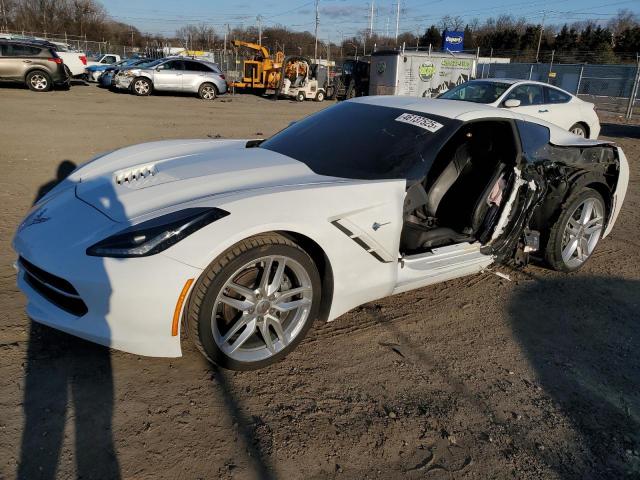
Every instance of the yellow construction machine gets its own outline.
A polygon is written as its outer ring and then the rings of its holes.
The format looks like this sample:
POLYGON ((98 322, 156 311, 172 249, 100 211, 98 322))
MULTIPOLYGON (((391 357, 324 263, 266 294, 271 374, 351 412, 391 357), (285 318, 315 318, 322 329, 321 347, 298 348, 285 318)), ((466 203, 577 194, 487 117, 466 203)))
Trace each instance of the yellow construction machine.
POLYGON ((232 43, 236 47, 243 47, 256 52, 252 59, 246 59, 243 63, 243 72, 242 77, 229 85, 238 89, 249 89, 253 90, 257 93, 263 93, 268 89, 276 89, 279 84, 281 76, 281 68, 284 57, 283 52, 277 52, 274 59, 272 59, 268 49, 262 45, 236 40, 232 43))

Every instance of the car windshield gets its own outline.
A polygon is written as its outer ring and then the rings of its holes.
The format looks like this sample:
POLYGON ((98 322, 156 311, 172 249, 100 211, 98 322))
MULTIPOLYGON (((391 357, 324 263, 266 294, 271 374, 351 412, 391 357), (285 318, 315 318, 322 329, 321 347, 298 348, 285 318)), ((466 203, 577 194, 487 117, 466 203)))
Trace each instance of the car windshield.
POLYGON ((509 87, 509 84, 500 82, 482 81, 475 81, 459 85, 454 88, 443 93, 437 98, 445 99, 466 101, 486 104, 495 102, 509 87))
POLYGON ((400 179, 416 180, 425 177, 441 147, 462 122, 440 116, 398 108, 392 108, 352 102, 344 102, 316 113, 294 124, 262 143, 260 147, 288 156, 304 163, 317 174, 355 179, 400 179))

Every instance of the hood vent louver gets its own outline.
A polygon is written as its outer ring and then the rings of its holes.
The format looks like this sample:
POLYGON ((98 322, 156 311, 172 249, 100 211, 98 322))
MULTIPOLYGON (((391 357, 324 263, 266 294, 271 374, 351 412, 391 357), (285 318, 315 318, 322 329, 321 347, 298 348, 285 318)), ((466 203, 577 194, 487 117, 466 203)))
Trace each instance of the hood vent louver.
POLYGON ((127 186, 136 188, 142 186, 150 181, 154 176, 158 174, 157 167, 153 164, 148 164, 146 165, 138 166, 124 170, 118 171, 114 173, 114 180, 117 185, 127 186))

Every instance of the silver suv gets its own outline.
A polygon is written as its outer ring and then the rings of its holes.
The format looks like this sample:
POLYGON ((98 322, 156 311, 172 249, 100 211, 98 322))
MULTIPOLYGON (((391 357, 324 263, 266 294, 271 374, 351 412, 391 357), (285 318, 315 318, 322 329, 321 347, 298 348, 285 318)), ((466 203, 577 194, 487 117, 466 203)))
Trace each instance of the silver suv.
POLYGON ((152 63, 142 68, 132 68, 120 71, 115 77, 115 87, 123 89, 130 89, 135 95, 144 96, 151 94, 153 90, 197 93, 199 97, 205 100, 214 100, 217 96, 227 92, 227 84, 224 76, 218 65, 210 62, 186 58, 166 58, 152 63))

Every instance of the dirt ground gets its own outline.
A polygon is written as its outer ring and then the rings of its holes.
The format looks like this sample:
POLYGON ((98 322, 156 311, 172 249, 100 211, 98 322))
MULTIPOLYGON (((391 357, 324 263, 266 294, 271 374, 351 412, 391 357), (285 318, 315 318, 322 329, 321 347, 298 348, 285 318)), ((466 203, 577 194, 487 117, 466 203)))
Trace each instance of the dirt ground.
POLYGON ((317 324, 303 343, 284 362, 257 372, 235 373, 210 367, 185 339, 181 359, 152 359, 113 351, 31 323, 24 312, 24 298, 16 288, 10 240, 17 225, 41 187, 55 180, 57 167, 65 160, 80 163, 100 152, 134 143, 167 138, 239 138, 269 136, 289 123, 331 103, 272 101, 249 96, 228 97, 209 104, 190 97, 158 96, 143 98, 103 91, 93 86, 74 86, 71 91, 36 94, 17 88, 0 88, 0 356, 0 478, 209 479, 223 478, 344 479, 603 479, 640 478, 640 253, 640 127, 605 123, 602 135, 623 145, 631 164, 631 184, 618 224, 582 271, 568 276, 532 266, 521 272, 502 269, 512 281, 487 273, 384 299, 357 309, 328 324, 317 324))

